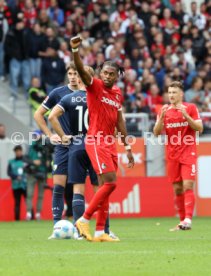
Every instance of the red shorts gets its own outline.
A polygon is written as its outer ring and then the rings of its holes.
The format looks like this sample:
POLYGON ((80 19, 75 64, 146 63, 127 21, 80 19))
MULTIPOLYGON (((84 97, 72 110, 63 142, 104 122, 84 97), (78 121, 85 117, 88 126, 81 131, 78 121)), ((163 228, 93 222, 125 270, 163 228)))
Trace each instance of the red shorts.
POLYGON ((192 164, 187 164, 181 163, 175 160, 168 160, 167 163, 167 168, 169 180, 170 183, 180 182, 184 180, 195 180, 196 172, 196 164, 195 160, 192 164))
POLYGON ((97 175, 98 174, 102 174, 110 172, 116 172, 118 168, 118 158, 115 144, 109 145, 105 144, 102 140, 100 143, 97 143, 97 140, 93 140, 93 143, 86 144, 86 150, 91 161, 93 167, 97 175))

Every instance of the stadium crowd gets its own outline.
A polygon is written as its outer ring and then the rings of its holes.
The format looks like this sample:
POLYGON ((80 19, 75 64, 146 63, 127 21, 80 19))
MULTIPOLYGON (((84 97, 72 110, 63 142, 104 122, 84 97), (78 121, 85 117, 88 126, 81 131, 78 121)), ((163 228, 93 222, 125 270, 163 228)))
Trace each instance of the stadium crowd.
MULTIPOLYGON (((125 70, 125 75, 118 83, 124 93, 125 103, 125 111, 130 113, 145 112, 151 114, 156 113, 160 106, 168 101, 166 92, 166 88, 172 80, 183 80, 185 88, 185 100, 196 104, 200 111, 211 111, 211 0, 190 1, 180 0, 151 0, 147 1, 133 0, 24 0, 17 1, 12 0, 0 0, 0 75, 2 80, 9 76, 12 96, 17 97, 19 82, 20 78, 27 98, 30 87, 38 89, 41 82, 47 95, 54 88, 62 84, 65 76, 65 66, 71 59, 69 43, 70 38, 80 33, 83 39, 81 53, 84 63, 89 65, 96 69, 104 60, 111 59, 119 63, 125 70)), ((42 94, 40 102, 44 99, 42 94)))

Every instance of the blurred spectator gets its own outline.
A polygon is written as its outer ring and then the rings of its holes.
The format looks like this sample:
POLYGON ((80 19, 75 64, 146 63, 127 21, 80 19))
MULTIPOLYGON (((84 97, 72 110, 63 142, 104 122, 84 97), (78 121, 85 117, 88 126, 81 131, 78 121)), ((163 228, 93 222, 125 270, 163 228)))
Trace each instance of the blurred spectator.
POLYGON ((171 10, 167 8, 166 7, 163 11, 163 18, 160 19, 159 24, 161 28, 166 28, 170 22, 177 30, 179 28, 179 24, 177 20, 173 18, 171 14, 171 10))
POLYGON ((201 111, 203 110, 203 108, 205 98, 205 94, 203 90, 202 91, 203 84, 202 79, 199 77, 195 77, 192 82, 192 85, 190 89, 186 91, 185 92, 185 98, 186 102, 188 102, 196 104, 200 112, 201 111))
POLYGON ((38 10, 45 9, 47 9, 50 5, 50 0, 35 0, 35 5, 38 10))
POLYGON ((27 209, 26 220, 32 220, 33 200, 36 185, 38 189, 38 192, 36 205, 36 209, 35 218, 40 221, 41 215, 42 205, 44 193, 44 189, 46 182, 48 169, 49 165, 50 164, 47 163, 51 161, 46 158, 45 149, 46 146, 47 148, 47 145, 42 145, 42 137, 40 132, 35 132, 34 135, 35 135, 34 140, 31 145, 30 145, 28 154, 24 161, 28 164, 25 168, 27 181, 27 200, 26 198, 27 205, 27 209))
POLYGON ((139 18, 140 18, 144 21, 144 25, 146 26, 146 29, 148 24, 149 24, 151 16, 152 16, 152 13, 150 11, 150 6, 148 2, 146 1, 142 1, 141 4, 141 9, 139 13, 138 14, 139 18))
POLYGON ((66 41, 62 41, 60 44, 60 48, 58 52, 58 54, 59 58, 60 58, 64 61, 65 65, 69 64, 70 60, 70 54, 71 56, 69 49, 68 50, 68 45, 66 41))
POLYGON ((195 26, 193 26, 191 30, 191 35, 192 43, 193 54, 196 58, 198 62, 197 61, 198 65, 202 60, 203 62, 206 53, 205 50, 205 41, 204 37, 200 34, 199 29, 195 26))
POLYGON ((109 37, 111 32, 109 26, 109 21, 108 14, 104 11, 102 11, 99 20, 99 22, 93 25, 90 31, 91 36, 96 38, 100 38, 102 37, 106 38, 109 37))
POLYGON ((137 75, 136 71, 133 69, 129 69, 125 71, 124 84, 125 89, 126 93, 126 94, 131 100, 132 101, 134 99, 135 89, 134 83, 136 79, 137 75))
POLYGON ((165 105, 165 104, 169 104, 169 99, 168 92, 164 92, 162 96, 162 104, 165 105))
POLYGON ((28 35, 29 51, 29 59, 30 65, 31 77, 36 77, 40 78, 41 76, 41 58, 39 54, 41 52, 45 49, 44 48, 45 37, 43 33, 41 33, 41 27, 39 23, 37 23, 33 26, 33 30, 30 31, 28 35))
POLYGON ((60 59, 56 50, 52 48, 48 48, 46 52, 47 56, 43 61, 42 66, 42 80, 45 85, 47 93, 48 94, 55 88, 63 84, 66 72, 65 65, 64 61, 61 58, 60 59))
POLYGON ((206 17, 202 14, 200 14, 197 10, 197 1, 193 1, 192 3, 191 1, 191 10, 190 14, 186 14, 184 17, 184 22, 187 23, 189 21, 191 21, 195 27, 196 26, 199 30, 203 30, 206 24, 206 17))
MULTIPOLYGON (((93 2, 93 6, 91 11, 88 14, 86 18, 86 27, 89 29, 94 25, 98 23, 100 19, 101 11, 101 7, 99 3, 95 2, 93 2)), ((113 22, 112 20, 111 22, 113 22)))
POLYGON ((205 101, 206 111, 211 112, 211 79, 207 79, 209 80, 206 80, 204 87, 205 91, 205 95, 206 95, 205 101))
POLYGON ((138 16, 135 10, 136 9, 131 8, 128 12, 127 17, 129 17, 125 20, 124 20, 122 24, 121 23, 120 33, 125 34, 129 29, 132 30, 134 28, 135 24, 141 25, 139 26, 143 29, 145 28, 144 23, 142 19, 138 18, 138 16))
POLYGON ((51 48, 57 51, 59 50, 60 44, 56 36, 54 29, 52 27, 48 27, 45 32, 45 37, 42 47, 44 50, 39 52, 39 56, 44 57, 48 57, 48 52, 47 54, 48 48, 51 48))
POLYGON ((26 195, 26 185, 27 187, 26 175, 24 171, 24 168, 25 164, 23 158, 23 151, 22 146, 18 145, 14 147, 15 157, 15 158, 10 160, 9 159, 7 172, 9 177, 11 178, 12 184, 13 195, 15 204, 14 209, 14 214, 15 220, 20 220, 20 214, 21 198, 23 197, 25 201, 26 195))
POLYGON ((38 21, 41 27, 43 33, 45 32, 47 28, 51 27, 53 25, 49 17, 48 18, 47 10, 43 8, 43 9, 40 10, 38 18, 38 21))
POLYGON ((176 19, 179 24, 180 28, 182 27, 184 23, 184 19, 185 13, 182 8, 182 3, 178 1, 175 4, 174 9, 172 15, 174 19, 176 19))
POLYGON ((33 27, 33 26, 35 23, 37 16, 37 12, 34 5, 32 0, 25 0, 25 4, 23 8, 22 7, 22 11, 24 15, 24 22, 26 27, 29 28, 33 27))
POLYGON ((57 0, 51 0, 50 3, 50 7, 48 9, 48 15, 52 22, 53 22, 54 26, 62 26, 64 23, 64 11, 58 7, 58 3, 57 0))
POLYGON ((4 0, 0 0, 0 79, 3 80, 5 79, 4 56, 4 42, 6 34, 8 30, 9 25, 9 21, 11 24, 11 13, 6 5, 5 1, 4 0))
POLYGON ((158 84, 151 84, 149 88, 148 94, 146 98, 146 105, 149 106, 150 109, 152 113, 157 113, 158 110, 161 106, 163 102, 162 96, 159 95, 159 89, 157 85, 158 84))
POLYGON ((17 22, 14 27, 9 30, 6 37, 5 44, 5 48, 4 46, 5 51, 10 58, 10 68, 9 68, 11 84, 12 94, 11 92, 12 97, 17 97, 18 91, 19 80, 21 78, 24 89, 25 96, 27 97, 28 87, 29 89, 31 77, 29 59, 29 45, 27 39, 27 31, 24 27, 23 15, 18 13, 17 22))
POLYGON ((74 6, 73 11, 73 12, 69 17, 70 21, 71 19, 73 23, 74 22, 75 29, 76 33, 79 33, 81 31, 85 24, 85 22, 84 9, 83 11, 84 6, 82 5, 78 5, 79 3, 78 4, 74 6))
MULTIPOLYGON (((192 47, 193 43, 191 39, 186 39, 184 42, 184 58, 185 60, 188 64, 188 72, 190 72, 195 69, 196 63, 195 65, 196 59, 193 55, 193 52, 192 47)), ((182 49, 181 51, 183 51, 182 49)))
POLYGON ((60 27, 60 34, 67 43, 69 43, 70 38, 74 36, 76 34, 75 31, 74 25, 72 21, 71 20, 67 20, 65 24, 64 30, 63 31, 60 27))
POLYGON ((46 98, 46 94, 42 88, 41 87, 40 79, 36 77, 33 77, 31 83, 31 88, 29 90, 29 96, 28 101, 32 109, 32 113, 34 116, 34 113, 38 108, 44 100, 46 98))
POLYGON ((16 0, 6 0, 8 6, 11 10, 15 10, 16 8, 16 0))

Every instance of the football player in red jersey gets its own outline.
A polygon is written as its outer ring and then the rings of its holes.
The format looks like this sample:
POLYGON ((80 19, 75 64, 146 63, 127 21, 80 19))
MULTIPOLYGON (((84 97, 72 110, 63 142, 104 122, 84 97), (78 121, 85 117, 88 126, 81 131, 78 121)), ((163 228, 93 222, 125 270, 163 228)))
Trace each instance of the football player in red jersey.
POLYGON ((195 178, 196 170, 196 131, 203 132, 203 126, 197 109, 194 104, 182 102, 183 98, 183 87, 182 83, 178 81, 173 81, 168 88, 168 93, 170 105, 164 105, 161 110, 160 114, 158 116, 157 121, 154 127, 154 133, 156 136, 160 135, 164 127, 167 137, 167 164, 169 180, 173 184, 175 196, 175 204, 179 214, 180 222, 176 227, 170 230, 172 231, 181 229, 184 230, 190 230, 192 225, 192 219, 194 208, 195 198, 193 190, 193 186, 195 178))
POLYGON ((71 39, 70 43, 72 48, 74 62, 78 72, 83 82, 86 86, 87 94, 87 104, 89 112, 89 125, 86 142, 86 150, 99 179, 99 181, 102 185, 92 199, 88 207, 82 217, 76 222, 76 226, 81 234, 89 241, 117 241, 119 240, 110 238, 104 231, 105 222, 107 217, 109 205, 109 197, 116 187, 117 154, 114 138, 115 127, 121 134, 122 142, 124 143, 129 163, 128 162, 128 167, 134 167, 134 161, 130 145, 127 144, 127 133, 125 123, 123 118, 121 105, 122 101, 122 95, 120 90, 115 84, 121 71, 120 67, 115 63, 111 61, 104 62, 100 72, 100 78, 93 78, 85 69, 78 52, 78 48, 82 41, 79 36, 71 39), (90 233, 89 222, 95 211, 97 211, 95 236, 93 239, 90 233))

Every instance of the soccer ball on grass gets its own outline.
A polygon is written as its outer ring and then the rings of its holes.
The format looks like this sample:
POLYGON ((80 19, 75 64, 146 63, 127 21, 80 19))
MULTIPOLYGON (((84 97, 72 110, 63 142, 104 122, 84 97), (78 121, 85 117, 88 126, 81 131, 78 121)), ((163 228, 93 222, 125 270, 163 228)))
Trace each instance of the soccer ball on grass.
POLYGON ((59 220, 54 226, 53 230, 53 234, 56 239, 69 239, 73 238, 74 231, 74 227, 72 223, 66 220, 59 220))

